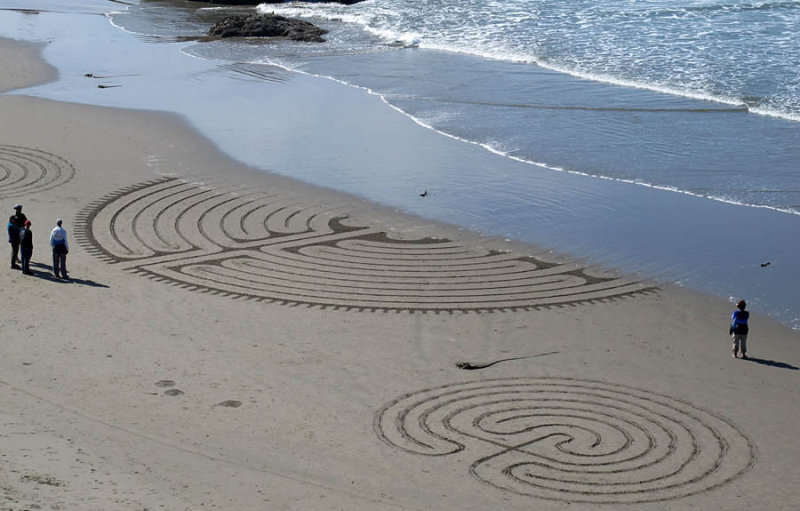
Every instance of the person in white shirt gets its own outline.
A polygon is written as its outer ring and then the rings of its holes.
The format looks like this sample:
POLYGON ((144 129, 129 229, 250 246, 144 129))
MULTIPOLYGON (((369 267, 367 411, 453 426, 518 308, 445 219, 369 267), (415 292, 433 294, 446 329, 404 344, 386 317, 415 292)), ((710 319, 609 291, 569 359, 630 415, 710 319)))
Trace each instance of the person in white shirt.
POLYGON ((60 277, 64 279, 68 278, 66 266, 66 259, 69 249, 66 230, 62 228, 62 219, 57 219, 57 225, 52 231, 50 237, 50 244, 52 248, 53 256, 53 273, 56 278, 60 277))

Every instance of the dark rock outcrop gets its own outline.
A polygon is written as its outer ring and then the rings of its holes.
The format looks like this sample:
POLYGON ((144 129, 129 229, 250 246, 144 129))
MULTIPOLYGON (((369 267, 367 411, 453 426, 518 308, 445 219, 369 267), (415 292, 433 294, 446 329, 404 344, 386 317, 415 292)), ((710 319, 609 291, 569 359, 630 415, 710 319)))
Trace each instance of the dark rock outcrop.
POLYGON ((251 37, 282 37, 297 41, 320 42, 326 41, 321 36, 328 31, 302 20, 287 18, 272 14, 267 15, 257 14, 230 16, 219 20, 208 32, 208 38, 251 37))
MULTIPOLYGON (((286 0, 189 0, 195 2, 212 3, 226 5, 256 5, 264 3, 269 4, 275 4, 282 3, 286 0)), ((329 1, 347 5, 354 4, 365 0, 300 0, 308 2, 321 1, 329 1)))

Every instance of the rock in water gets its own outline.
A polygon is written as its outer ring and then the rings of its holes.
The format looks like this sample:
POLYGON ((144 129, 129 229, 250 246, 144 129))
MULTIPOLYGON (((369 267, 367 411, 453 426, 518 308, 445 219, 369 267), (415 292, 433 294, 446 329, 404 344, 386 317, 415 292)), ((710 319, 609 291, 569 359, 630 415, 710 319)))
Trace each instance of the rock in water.
POLYGON ((208 36, 212 38, 251 37, 282 37, 298 41, 319 42, 326 41, 321 36, 328 31, 302 20, 287 18, 272 14, 251 14, 249 15, 237 15, 224 18, 217 22, 208 32, 208 36))
MULTIPOLYGON (((274 4, 283 3, 288 0, 190 0, 197 2, 211 3, 227 5, 256 5, 264 3, 269 4, 274 4)), ((324 0, 347 5, 358 3, 365 0, 324 0)), ((301 0, 304 1, 310 2, 319 1, 324 1, 322 0, 301 0)))

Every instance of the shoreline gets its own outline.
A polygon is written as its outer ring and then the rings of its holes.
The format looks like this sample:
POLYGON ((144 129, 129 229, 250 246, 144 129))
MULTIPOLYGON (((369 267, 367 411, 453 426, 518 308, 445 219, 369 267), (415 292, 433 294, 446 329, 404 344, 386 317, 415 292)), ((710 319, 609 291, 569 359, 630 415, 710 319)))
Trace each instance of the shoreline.
MULTIPOLYGON (((383 207, 360 198, 247 167, 219 151, 185 120, 171 113, 118 109, 0 94, 0 157, 29 169, 75 170, 56 186, 3 196, 4 206, 21 200, 35 233, 34 278, 4 268, 0 283, 12 296, 15 311, 0 322, 3 351, 0 499, 11 508, 126 510, 152 508, 355 510, 494 509, 501 500, 505 509, 597 509, 592 499, 645 509, 790 509, 794 504, 792 469, 800 455, 794 432, 800 410, 785 404, 798 401, 797 333, 753 310, 750 361, 732 360, 726 326, 732 306, 723 299, 671 286, 640 293, 649 283, 614 281, 595 267, 462 230, 383 207), (593 430, 617 447, 616 429, 638 424, 626 437, 642 457, 668 453, 665 473, 684 463, 688 471, 667 488, 636 486, 662 468, 621 472, 619 496, 598 495, 566 484, 541 494, 535 486, 511 487, 492 472, 470 476, 477 459, 497 454, 492 442, 476 442, 471 429, 452 438, 465 448, 453 454, 421 455, 397 436, 419 434, 421 428, 392 415, 406 398, 450 400, 453 394, 436 395, 438 389, 475 393, 479 413, 512 415, 504 400, 531 406, 553 386, 586 386, 573 394, 545 394, 564 408, 599 387, 588 406, 557 419, 516 417, 527 427, 556 428, 583 457, 597 456, 576 431, 593 430), (473 259, 492 269, 485 274, 469 273, 465 291, 452 284, 436 291, 453 301, 448 311, 403 309, 399 304, 443 276, 425 264, 448 264, 450 273, 473 259), (50 278, 46 234, 56 217, 63 217, 70 237, 70 283, 50 278), (506 279, 517 288, 547 282, 529 296, 528 310, 471 310, 467 300, 496 300, 506 279), (275 276, 286 266, 309 272, 293 278, 308 283, 303 293, 317 292, 315 306, 294 298, 261 299, 257 293, 276 289, 275 276), (491 250, 511 247, 515 270, 530 269, 532 254, 541 273, 529 283, 493 262, 508 256, 491 250), (354 284, 352 271, 384 275, 390 266, 401 284, 381 276, 371 287, 354 284), (470 373, 457 368, 458 362, 487 362, 513 358, 470 373), (492 385, 515 385, 516 394, 491 401, 492 385), (30 160, 13 160, 9 146, 29 148, 30 160), (363 306, 364 294, 385 303, 380 311, 363 306), (718 461, 715 440, 727 445, 718 461), (547 289, 554 302, 540 302, 547 289)), ((427 426, 447 437, 449 428, 468 428, 474 417, 427 426)), ((517 431, 511 445, 532 441, 529 433, 517 431)), ((442 408, 429 416, 458 415, 458 409, 442 408)), ((545 442, 541 452, 560 455, 545 442)))
MULTIPOLYGON (((462 510, 530 510, 596 510, 598 500, 613 508, 664 509, 792 509, 796 500, 793 475, 800 448, 796 437, 798 386, 797 333, 753 309, 749 361, 732 359, 726 330, 732 306, 723 299, 667 285, 648 293, 649 282, 601 281, 610 277, 591 265, 403 213, 356 197, 251 168, 222 153, 185 119, 171 113, 94 106, 5 93, 0 96, 0 160, 30 171, 44 168, 53 185, 8 194, 1 179, 2 208, 22 201, 35 235, 33 278, 4 267, 0 282, 10 301, 0 324, 3 354, 0 369, 0 503, 14 511, 33 508, 120 511, 133 509, 462 510), (542 430, 568 442, 582 462, 601 456, 606 464, 620 460, 591 446, 597 435, 614 450, 632 447, 626 455, 654 461, 638 472, 624 463, 613 476, 621 489, 611 496, 596 493, 589 471, 577 473, 590 483, 581 487, 556 479, 555 491, 542 492, 536 484, 512 486, 502 476, 504 466, 539 461, 513 447, 524 444, 544 456, 565 456, 564 450, 536 438, 542 430), (402 308, 403 301, 477 261, 490 271, 469 272, 462 283, 442 286, 436 292, 452 301, 448 311, 402 308), (47 233, 57 217, 64 218, 70 241, 70 282, 50 278, 47 233), (316 302, 274 293, 282 268, 292 268, 316 302), (528 309, 491 310, 487 303, 508 290, 515 292, 545 282, 529 295, 528 309), (439 406, 434 412, 400 409, 411 400, 439 406), (639 482, 675 472, 666 488, 639 482), (463 371, 461 363, 497 362, 486 369, 463 371), (441 449, 432 457, 406 436, 441 449), (530 281, 513 279, 522 269, 540 272, 530 281), (364 307, 364 293, 385 308, 364 307), (483 309, 469 308, 475 299, 485 300, 483 309), (488 456, 502 465, 477 463, 488 456), (428 429, 440 436, 417 437, 428 429)), ((31 73, 14 80, 37 80, 31 73)))
POLYGON ((50 45, 48 57, 59 63, 63 76, 57 85, 28 88, 24 93, 50 99, 142 110, 169 111, 182 116, 224 152, 252 167, 362 197, 398 211, 462 227, 495 238, 511 239, 553 250, 600 266, 678 284, 733 300, 743 295, 753 306, 800 330, 800 297, 788 283, 800 278, 800 268, 793 255, 800 247, 792 241, 798 219, 791 215, 731 205, 683 194, 537 168, 420 127, 414 119, 388 108, 381 98, 327 79, 277 69, 202 60, 181 55, 182 43, 145 43, 111 25, 98 27, 95 16, 68 16, 69 22, 82 30, 81 47, 97 49, 90 69, 71 46, 50 45), (86 78, 86 72, 107 78, 86 78))

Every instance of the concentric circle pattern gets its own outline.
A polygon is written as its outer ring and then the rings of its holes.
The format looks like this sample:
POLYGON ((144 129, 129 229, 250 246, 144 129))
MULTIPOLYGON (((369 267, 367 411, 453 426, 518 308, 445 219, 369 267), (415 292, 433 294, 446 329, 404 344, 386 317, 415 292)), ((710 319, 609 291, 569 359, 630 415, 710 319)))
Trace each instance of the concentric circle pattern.
POLYGON ((496 488, 534 497, 569 502, 606 503, 636 503, 673 499, 707 491, 730 481, 748 469, 755 462, 755 450, 751 441, 735 426, 724 418, 692 405, 669 397, 619 385, 600 382, 558 378, 524 378, 492 380, 449 385, 409 394, 389 403, 375 417, 376 432, 388 444, 415 454, 435 456, 453 455, 454 459, 467 465, 472 475, 496 488))
POLYGON ((50 153, 36 149, 20 146, 0 144, 0 198, 13 197, 20 197, 64 184, 73 178, 75 170, 72 164, 60 157, 50 153))
POLYGON ((621 278, 595 275, 577 264, 557 264, 506 252, 469 247, 451 240, 426 238, 411 240, 394 238, 378 228, 350 224, 344 207, 325 209, 251 189, 244 193, 225 192, 175 179, 163 179, 122 190, 92 205, 83 215, 79 239, 90 249, 108 261, 151 278, 202 291, 286 303, 362 310, 429 311, 494 311, 572 305, 584 302, 611 300, 654 290, 641 283, 621 278))

